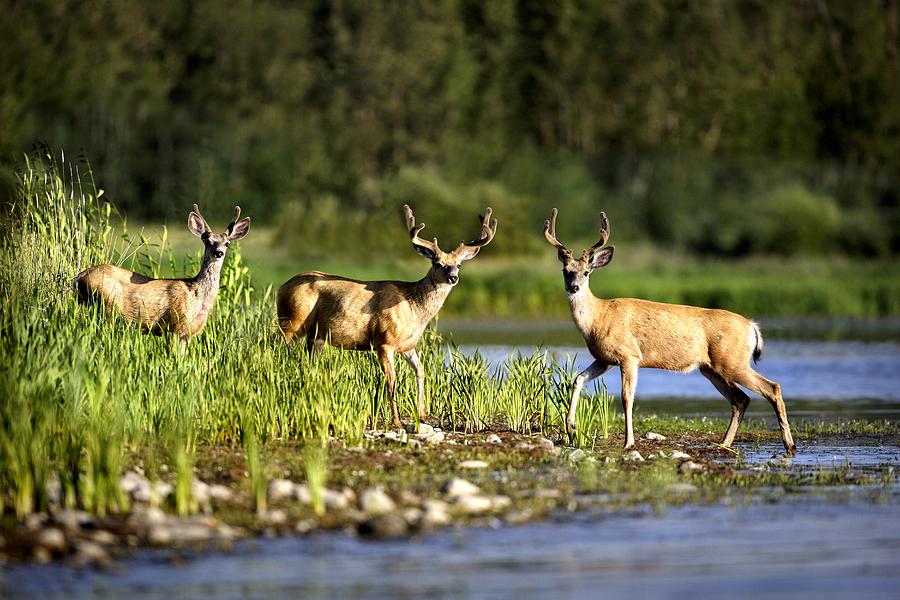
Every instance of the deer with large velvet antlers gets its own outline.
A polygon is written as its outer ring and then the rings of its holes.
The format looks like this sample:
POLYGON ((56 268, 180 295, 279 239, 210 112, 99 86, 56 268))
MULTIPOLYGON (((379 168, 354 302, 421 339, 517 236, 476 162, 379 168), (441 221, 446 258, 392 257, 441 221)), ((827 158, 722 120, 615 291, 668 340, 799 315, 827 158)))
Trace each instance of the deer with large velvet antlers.
POLYGON ((233 219, 222 234, 214 233, 201 214, 198 206, 194 204, 187 223, 189 230, 204 242, 204 254, 199 272, 194 278, 174 279, 154 279, 111 264, 103 264, 88 268, 77 275, 73 283, 77 298, 82 304, 100 303, 122 316, 126 321, 139 326, 143 332, 157 335, 172 334, 184 343, 204 328, 218 292, 221 268, 229 245, 245 236, 250 228, 250 218, 240 219, 241 209, 236 205, 233 219))
POLYGON ((589 289, 589 276, 593 270, 607 265, 613 257, 614 246, 605 246, 609 236, 609 224, 605 213, 601 213, 601 235, 599 241, 576 258, 556 237, 557 208, 543 226, 546 240, 557 249, 573 320, 581 333, 594 360, 574 381, 566 425, 569 433, 574 432, 577 402, 583 385, 606 372, 612 366, 620 366, 622 386, 621 392, 626 432, 625 448, 632 448, 635 442, 632 424, 632 411, 639 367, 656 368, 687 373, 698 369, 732 405, 732 416, 722 442, 725 447, 731 446, 750 399, 739 385, 765 397, 773 407, 778 420, 785 449, 789 455, 796 452, 779 384, 764 377, 751 368, 749 360, 758 361, 763 347, 763 339, 758 325, 745 317, 725 310, 670 304, 627 298, 605 300, 595 297, 589 289))
POLYGON ((310 349, 318 348, 327 340, 333 346, 353 350, 372 350, 376 352, 385 377, 386 390, 390 400, 394 427, 402 427, 395 395, 396 380, 394 364, 395 354, 400 354, 415 372, 417 383, 417 410, 420 421, 426 417, 424 399, 424 369, 416 352, 416 347, 427 325, 437 313, 458 281, 461 263, 475 257, 482 247, 490 243, 496 233, 497 219, 491 220, 492 209, 488 208, 479 219, 481 230, 480 236, 448 253, 441 250, 436 239, 432 242, 417 237, 425 225, 417 225, 411 209, 405 204, 404 211, 406 227, 415 250, 431 262, 431 268, 421 280, 412 282, 396 281, 361 281, 315 271, 296 275, 281 286, 277 294, 277 310, 280 327, 288 344, 296 338, 305 339, 310 349))

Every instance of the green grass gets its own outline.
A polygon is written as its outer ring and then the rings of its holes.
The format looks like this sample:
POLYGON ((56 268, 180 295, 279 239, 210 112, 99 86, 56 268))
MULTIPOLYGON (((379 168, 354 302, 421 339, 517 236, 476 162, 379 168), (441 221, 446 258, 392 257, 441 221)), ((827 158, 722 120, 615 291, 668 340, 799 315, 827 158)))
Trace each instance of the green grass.
MULTIPOLYGON (((113 212, 98 190, 86 189, 77 175, 62 177, 66 167, 27 164, 11 220, 2 237, 0 311, 0 388, 5 399, 0 408, 0 500, 21 516, 48 507, 47 482, 58 481, 65 492, 64 504, 102 513, 127 509, 117 479, 127 466, 125 448, 148 449, 154 464, 164 462, 174 470, 174 510, 183 515, 198 509, 190 494, 197 444, 243 447, 257 510, 265 510, 266 448, 267 443, 320 441, 333 435, 352 445, 361 444, 366 427, 384 427, 389 417, 381 370, 371 354, 327 348, 311 356, 301 344, 288 348, 277 331, 270 290, 256 292, 239 247, 233 247, 224 266, 216 308, 205 330, 182 349, 161 338, 143 335, 111 313, 77 304, 71 289, 72 277, 84 267, 103 262, 140 266, 145 274, 192 274, 197 265, 172 253, 164 230, 156 237, 113 234, 109 223, 113 212)), ((480 356, 467 357, 447 347, 435 331, 429 330, 418 348, 427 372, 427 410, 447 428, 471 431, 493 428, 559 435, 568 394, 555 382, 563 369, 542 352, 509 360, 501 369, 490 370, 480 356)), ((402 365, 399 370, 400 413, 410 420, 414 414, 414 376, 402 365)), ((307 476, 321 482, 326 458, 308 453, 307 476)))

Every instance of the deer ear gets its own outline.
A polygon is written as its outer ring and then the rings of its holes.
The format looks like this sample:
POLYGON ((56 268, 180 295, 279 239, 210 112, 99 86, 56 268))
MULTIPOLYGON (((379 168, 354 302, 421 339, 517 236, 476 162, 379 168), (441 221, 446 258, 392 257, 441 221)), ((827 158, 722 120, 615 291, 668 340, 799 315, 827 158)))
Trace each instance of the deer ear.
POLYGON ((414 249, 422 256, 432 261, 436 260, 436 254, 430 249, 426 247, 415 244, 413 244, 414 249))
POLYGON ((591 257, 590 266, 591 269, 597 269, 606 266, 612 259, 614 251, 614 246, 608 246, 594 252, 591 257))
POLYGON ((199 215, 192 211, 191 213, 190 211, 187 225, 189 230, 197 237, 202 237, 204 233, 208 232, 205 221, 199 215))
POLYGON ((470 260, 476 256, 479 252, 481 247, 479 246, 464 246, 463 249, 458 252, 457 257, 459 261, 465 261, 470 260))
POLYGON ((233 241, 241 239, 248 233, 250 226, 250 218, 247 217, 237 222, 230 231, 228 235, 229 240, 233 241))

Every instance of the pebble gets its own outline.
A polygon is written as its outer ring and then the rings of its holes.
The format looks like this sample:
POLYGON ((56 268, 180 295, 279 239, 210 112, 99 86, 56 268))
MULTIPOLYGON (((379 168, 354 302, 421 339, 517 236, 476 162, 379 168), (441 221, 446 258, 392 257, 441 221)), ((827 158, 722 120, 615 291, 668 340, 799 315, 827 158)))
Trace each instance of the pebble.
POLYGON ((355 500, 355 495, 348 487, 341 491, 337 491, 325 488, 322 493, 324 505, 327 511, 343 511, 349 508, 351 503, 355 500))
POLYGON ((403 509, 400 513, 406 522, 411 526, 417 526, 421 521, 423 514, 423 510, 417 507, 408 507, 403 509))
POLYGON ((448 526, 451 522, 451 518, 449 512, 449 505, 442 500, 430 499, 424 501, 422 505, 423 513, 419 523, 421 528, 434 528, 448 526))
POLYGON ((88 525, 92 522, 90 515, 83 511, 79 511, 72 509, 63 509, 53 514, 54 521, 69 531, 75 532, 88 525))
POLYGON ((493 507, 493 503, 490 497, 478 495, 470 495, 457 498, 454 507, 459 511, 467 515, 479 514, 491 511, 493 507))
POLYGON ((369 514, 378 515, 394 511, 397 508, 395 502, 380 488, 371 488, 364 491, 360 498, 360 505, 363 511, 369 514))
POLYGON ((631 450, 623 456, 623 460, 627 462, 644 462, 644 458, 642 456, 639 452, 635 450, 631 450))
POLYGON ((688 454, 682 451, 678 450, 674 450, 669 457, 674 460, 690 460, 692 457, 688 454))
POLYGON ((492 433, 488 435, 486 439, 486 443, 491 444, 498 444, 502 443, 502 441, 498 434, 492 433))
POLYGON ((90 565, 105 566, 110 564, 110 558, 107 552, 99 543, 88 541, 81 541, 76 544, 76 550, 72 562, 75 566, 85 566, 90 565))
POLYGON ((389 514, 378 515, 364 521, 358 526, 357 530, 360 535, 371 538, 389 538, 402 536, 408 534, 408 524, 402 517, 396 514, 389 513, 389 514))
POLYGON ((192 482, 191 487, 193 497, 199 505, 208 505, 210 501, 210 486, 204 482, 198 479, 194 479, 192 482))
POLYGON ((568 462, 576 463, 580 462, 586 459, 587 455, 584 450, 579 448, 572 451, 568 453, 567 458, 568 462))
POLYGON ((664 441, 668 438, 660 434, 653 432, 647 432, 643 437, 643 439, 651 441, 664 441))
POLYGON ((444 492, 448 498, 453 499, 469 496, 473 496, 480 493, 480 488, 476 485, 466 480, 458 478, 454 478, 444 485, 444 492))
POLYGON ((211 499, 220 502, 228 502, 232 500, 234 496, 234 494, 230 488, 224 485, 218 484, 214 484, 209 486, 208 494, 211 499))
POLYGON ((560 490, 549 488, 543 488, 535 491, 533 495, 535 499, 556 499, 560 498, 562 494, 561 494, 560 490))
POLYGON ((315 530, 317 526, 316 520, 307 518, 309 519, 303 519, 297 522, 294 528, 294 530, 296 533, 305 535, 315 530))
POLYGON ((65 535, 60 529, 53 527, 50 527, 39 530, 35 537, 35 545, 51 553, 60 553, 66 549, 67 545, 65 535))
POLYGON ((703 465, 692 461, 684 461, 679 467, 679 472, 683 474, 691 474, 701 472, 706 468, 703 465))
POLYGON ((297 497, 297 485, 289 480, 283 479, 272 479, 268 485, 268 498, 270 502, 276 502, 294 499, 297 497))
POLYGON ((391 431, 385 432, 384 437, 385 439, 398 442, 405 445, 409 438, 407 432, 404 430, 399 430, 397 431, 391 431))
POLYGON ((458 468, 465 469, 486 469, 489 465, 486 461, 480 460, 466 460, 458 463, 458 468))
POLYGON ((270 509, 261 515, 262 520, 271 525, 282 525, 286 524, 288 520, 287 513, 281 509, 270 509))
POLYGON ((442 443, 445 439, 445 434, 441 431, 435 431, 433 434, 425 438, 424 442, 429 445, 434 445, 442 443))
POLYGON ((541 436, 542 437, 538 437, 537 442, 539 447, 545 450, 550 451, 554 450, 556 447, 554 443, 549 439, 545 437, 541 436))

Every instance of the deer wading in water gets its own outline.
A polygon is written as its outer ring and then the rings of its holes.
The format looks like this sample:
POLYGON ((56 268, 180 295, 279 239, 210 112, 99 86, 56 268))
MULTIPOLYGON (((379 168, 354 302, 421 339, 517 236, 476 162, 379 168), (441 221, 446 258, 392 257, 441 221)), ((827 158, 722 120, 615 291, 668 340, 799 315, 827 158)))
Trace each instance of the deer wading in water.
POLYGON ((421 280, 412 282, 394 281, 360 281, 316 271, 296 275, 281 286, 277 293, 277 313, 280 327, 288 344, 296 338, 305 339, 309 349, 320 347, 327 339, 333 346, 353 350, 375 350, 385 377, 387 394, 390 400, 394 426, 402 427, 395 395, 396 380, 393 357, 399 353, 414 370, 417 381, 417 409, 420 420, 425 418, 424 391, 424 370, 416 351, 416 347, 427 325, 438 312, 452 289, 459 282, 459 270, 462 262, 474 258, 482 247, 490 243, 496 233, 497 219, 491 220, 492 208, 487 208, 483 217, 479 216, 481 231, 479 237, 467 243, 462 243, 452 252, 444 252, 439 248, 436 237, 432 243, 419 238, 418 233, 424 228, 424 224, 417 225, 410 207, 406 205, 404 209, 406 227, 414 249, 431 262, 431 268, 421 280))
POLYGON ((607 265, 613 257, 614 246, 605 246, 609 236, 609 224, 605 214, 601 213, 601 239, 578 258, 556 238, 557 211, 555 207, 543 227, 546 240, 557 249, 572 316, 595 361, 575 378, 566 425, 569 432, 574 432, 577 401, 583 385, 616 365, 621 369, 622 397, 626 431, 625 449, 633 447, 632 411, 639 367, 657 368, 686 373, 698 369, 731 404, 732 412, 730 423, 722 441, 723 446, 730 448, 750 399, 738 386, 742 386, 765 397, 773 407, 778 420, 785 449, 789 455, 796 452, 779 384, 763 377, 750 366, 751 357, 756 363, 762 351, 763 340, 759 327, 755 322, 729 311, 624 298, 607 300, 594 297, 589 288, 589 276, 593 270, 607 265))
POLYGON ((204 254, 199 273, 194 278, 178 279, 154 279, 111 264, 103 264, 88 268, 77 275, 73 283, 79 302, 86 304, 99 302, 120 315, 127 321, 140 327, 142 332, 158 335, 172 334, 184 343, 204 328, 218 292, 221 269, 228 246, 246 235, 250 227, 250 218, 240 219, 241 207, 235 207, 234 217, 222 234, 213 233, 195 203, 187 222, 189 230, 204 242, 204 254))

